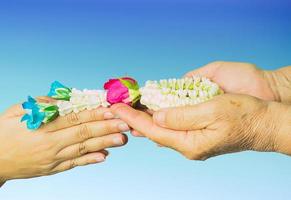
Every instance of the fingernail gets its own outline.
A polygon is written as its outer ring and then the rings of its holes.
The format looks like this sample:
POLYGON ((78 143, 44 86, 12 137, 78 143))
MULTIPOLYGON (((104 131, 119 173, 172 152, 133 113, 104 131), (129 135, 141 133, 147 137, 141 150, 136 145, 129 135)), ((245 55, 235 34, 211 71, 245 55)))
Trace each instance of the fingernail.
POLYGON ((106 150, 102 150, 101 152, 105 155, 106 158, 109 154, 110 153, 106 150))
POLYGON ((130 131, 131 135, 132 135, 136 137, 136 134, 134 130, 132 130, 130 131))
POLYGON ((114 137, 113 139, 113 143, 116 145, 122 145, 124 143, 121 137, 114 137))
POLYGON ((114 117, 114 115, 110 112, 105 112, 104 115, 104 119, 113 119, 114 117))
POLYGON ((125 123, 122 123, 118 124, 118 127, 120 131, 125 132, 130 130, 129 126, 125 123))
POLYGON ((155 113, 154 114, 154 121, 158 123, 160 125, 165 125, 165 112, 157 112, 155 113))
POLYGON ((137 137, 141 137, 143 136, 136 131, 132 130, 131 133, 133 136, 137 137))
POLYGON ((98 155, 95 157, 95 161, 98 162, 103 162, 105 160, 105 156, 103 155, 98 155))

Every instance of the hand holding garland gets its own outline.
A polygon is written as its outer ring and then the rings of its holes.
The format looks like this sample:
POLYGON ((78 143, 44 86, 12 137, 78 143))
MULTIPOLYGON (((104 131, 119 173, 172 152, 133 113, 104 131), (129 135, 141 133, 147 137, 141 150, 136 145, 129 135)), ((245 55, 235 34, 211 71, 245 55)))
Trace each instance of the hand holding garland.
MULTIPOLYGON (((0 117, 0 125, 1 129, 0 136, 1 141, 6 141, 0 148, 0 180, 1 184, 8 180, 48 175, 60 172, 79 166, 96 163, 104 161, 107 155, 105 148, 121 146, 126 143, 126 136, 119 132, 129 131, 129 127, 120 119, 115 119, 108 106, 111 104, 122 102, 128 105, 133 106, 140 98, 140 92, 136 81, 126 77, 127 78, 113 79, 107 82, 104 87, 108 91, 94 90, 83 90, 71 89, 63 85, 58 82, 54 82, 49 93, 50 98, 45 98, 45 100, 36 100, 31 97, 22 106, 18 105, 11 108, 0 117), (23 116, 21 121, 26 121, 26 128, 18 119, 23 116)), ((171 81, 154 92, 161 92, 161 96, 166 99, 172 99, 173 95, 178 98, 177 104, 170 104, 174 106, 184 102, 188 98, 179 82, 171 81), (168 88, 166 93, 163 92, 163 87, 168 88)), ((210 88, 205 84, 200 84, 200 78, 197 83, 192 80, 188 83, 194 92, 198 88, 195 98, 199 96, 199 90, 205 101, 208 97, 207 92, 210 88)), ((144 97, 152 94, 149 91, 144 97)))
MULTIPOLYGON (((0 182, 4 183, 6 180, 27 178, 55 174, 79 166, 103 162, 106 158, 108 154, 106 148, 122 146, 126 143, 127 137, 121 133, 129 130, 128 126, 120 119, 115 119, 108 108, 101 107, 94 110, 85 110, 81 112, 69 114, 63 117, 59 117, 50 123, 44 124, 39 128, 33 131, 28 130, 24 124, 19 122, 20 117, 25 114, 20 104, 12 107, 0 116, 0 141, 3 141, 0 147, 0 182)), ((38 124, 37 120, 32 120, 29 122, 31 127, 38 124)), ((36 101, 47 104, 52 104, 51 99, 47 101, 36 101)))
POLYGON ((291 103, 291 66, 283 67, 273 71, 261 70, 255 65, 250 63, 228 62, 221 61, 217 61, 208 64, 202 67, 192 71, 188 72, 185 76, 190 77, 199 75, 200 76, 206 77, 218 84, 226 93, 244 94, 253 96, 263 100, 274 101, 285 103, 291 103))
MULTIPOLYGON (((205 78, 195 78, 173 79, 147 82, 146 86, 139 90, 136 81, 130 78, 112 79, 104 85, 107 91, 95 90, 85 90, 81 91, 68 88, 57 82, 53 83, 49 96, 60 101, 56 102, 38 102, 31 98, 22 107, 30 111, 21 119, 27 122, 27 128, 35 130, 35 134, 31 134, 16 120, 24 114, 19 105, 12 108, 0 117, 0 126, 9 127, 0 133, 0 138, 4 137, 8 142, 2 148, 0 152, 8 152, 0 155, 0 186, 7 180, 18 178, 25 178, 53 174, 81 165, 102 162, 108 154, 104 148, 123 145, 126 141, 126 137, 118 132, 129 130, 128 126, 121 120, 112 118, 111 110, 134 128, 133 132, 138 132, 163 145, 177 150, 190 159, 203 160, 217 155, 245 150, 266 151, 273 151, 291 155, 290 139, 291 125, 290 106, 273 102, 267 102, 249 96, 233 95, 228 95, 215 96, 223 93, 221 89, 214 83, 205 78), (156 111, 152 117, 143 112, 135 110, 123 104, 114 105, 110 110, 107 106, 121 102, 132 106, 141 98, 142 104, 156 111), (11 146, 9 141, 17 141, 17 144, 11 146), (32 155, 27 159, 25 155, 32 155), (11 153, 9 149, 15 149, 11 153), (143 129, 146 124, 147 130, 143 129)), ((239 93, 251 95, 266 100, 274 100, 290 103, 290 66, 273 72, 263 72, 257 69, 253 64, 216 62, 187 74, 188 77, 194 75, 205 76, 216 82, 228 93, 239 93), (242 79, 236 82, 238 76, 242 79)))
POLYGON ((133 135, 142 135, 163 146, 171 148, 179 152, 189 159, 198 160, 204 160, 211 157, 223 154, 244 151, 248 150, 269 152, 279 152, 287 155, 291 155, 291 106, 282 104, 275 102, 269 102, 245 95, 240 95, 224 94, 213 98, 212 100, 196 105, 164 109, 154 112, 153 116, 141 111, 136 110, 124 104, 116 104, 111 107, 113 113, 117 115, 133 129, 133 135))
MULTIPOLYGON (((245 94, 252 96, 234 95, 224 95, 218 96, 208 102, 190 106, 166 109, 158 108, 159 112, 155 112, 152 117, 146 113, 134 110, 127 106, 119 104, 112 107, 114 113, 119 116, 133 128, 132 134, 136 136, 145 136, 160 144, 174 149, 180 152, 185 156, 190 159, 204 160, 210 157, 222 154, 246 150, 263 151, 273 151, 282 153, 287 155, 291 155, 291 110, 290 106, 270 101, 278 101, 287 104, 291 102, 291 67, 287 67, 272 71, 263 71, 258 69, 255 65, 246 63, 218 62, 214 62, 194 71, 187 73, 185 77, 200 76, 206 77, 217 83, 227 93, 245 94)), ((157 108, 154 104, 153 109, 157 108)))

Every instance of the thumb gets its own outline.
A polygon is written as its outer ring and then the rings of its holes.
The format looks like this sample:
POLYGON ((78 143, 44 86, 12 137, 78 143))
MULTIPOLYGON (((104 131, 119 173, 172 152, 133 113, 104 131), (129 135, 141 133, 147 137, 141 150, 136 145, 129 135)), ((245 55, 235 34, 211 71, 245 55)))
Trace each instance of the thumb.
POLYGON ((206 127, 212 122, 214 121, 214 117, 213 112, 214 108, 211 102, 206 102, 197 105, 173 108, 165 109, 154 113, 153 115, 153 119, 154 123, 162 127, 163 127, 175 130, 198 130, 202 129, 206 127))
POLYGON ((139 132, 139 134, 144 136, 150 139, 155 142, 160 144, 164 146, 170 147, 179 151, 181 149, 181 145, 185 136, 184 132, 182 132, 166 129, 159 126, 153 123, 152 117, 148 114, 144 112, 136 110, 125 104, 116 104, 111 106, 111 108, 112 112, 116 115, 122 120, 127 123, 130 127, 134 129, 134 132, 139 132))

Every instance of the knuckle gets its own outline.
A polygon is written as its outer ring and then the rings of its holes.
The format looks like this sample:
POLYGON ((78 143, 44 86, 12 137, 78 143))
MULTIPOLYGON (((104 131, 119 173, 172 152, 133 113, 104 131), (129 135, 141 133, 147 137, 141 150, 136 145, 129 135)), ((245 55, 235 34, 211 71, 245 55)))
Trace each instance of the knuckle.
POLYGON ((100 120, 100 115, 99 117, 100 114, 96 111, 98 110, 93 110, 89 112, 90 118, 90 120, 94 121, 99 120, 100 120))
POLYGON ((114 130, 116 123, 109 123, 107 120, 104 124, 104 130, 109 133, 110 132, 114 130))
POLYGON ((43 165, 38 166, 37 169, 33 170, 37 173, 35 174, 39 174, 44 175, 49 173, 50 169, 48 165, 43 164, 43 165))
POLYGON ((74 159, 73 159, 69 161, 68 169, 71 169, 77 166, 76 160, 74 159))
POLYGON ((51 171, 47 174, 49 175, 53 175, 61 172, 61 169, 59 168, 55 168, 51 169, 51 171))
POLYGON ((123 121, 121 121, 117 119, 114 121, 105 121, 103 124, 103 128, 106 133, 110 133, 117 132, 119 131, 118 126, 118 124, 122 122, 123 121))
POLYGON ((80 120, 80 119, 79 115, 75 113, 72 113, 66 116, 66 118, 67 122, 71 125, 76 125, 81 123, 80 120))
POLYGON ((48 173, 50 173, 53 169, 55 165, 55 162, 51 162, 47 164, 43 167, 47 172, 48 173))
POLYGON ((46 164, 50 164, 54 163, 57 159, 57 153, 55 150, 54 152, 52 151, 48 152, 47 151, 46 160, 46 164))
POLYGON ((210 64, 215 65, 220 65, 226 62, 221 60, 217 60, 215 61, 214 61, 210 64))
POLYGON ((83 155, 87 153, 88 151, 86 146, 84 142, 81 142, 78 147, 78 151, 79 155, 83 155))
MULTIPOLYGON (((41 175, 46 175, 50 174, 53 169, 55 165, 55 162, 53 161, 48 161, 48 159, 43 160, 43 159, 38 161, 39 164, 32 169, 35 171, 35 174, 39 175, 43 176, 41 175)), ((46 156, 42 156, 42 158, 44 157, 46 156)))
POLYGON ((108 141, 104 139, 102 141, 101 139, 100 146, 102 149, 106 148, 110 146, 108 141))
POLYGON ((90 138, 91 136, 91 131, 89 127, 87 126, 89 125, 83 124, 79 126, 78 133, 78 137, 83 140, 86 139, 90 138))

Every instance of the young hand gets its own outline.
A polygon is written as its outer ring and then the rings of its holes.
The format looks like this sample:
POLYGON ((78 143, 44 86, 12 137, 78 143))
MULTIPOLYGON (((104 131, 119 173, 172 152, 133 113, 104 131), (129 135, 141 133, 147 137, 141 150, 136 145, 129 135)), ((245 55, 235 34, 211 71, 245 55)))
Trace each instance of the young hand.
POLYGON ((101 108, 90 111, 84 111, 78 114, 71 114, 64 117, 60 117, 53 122, 43 126, 39 129, 35 131, 29 131, 20 120, 24 112, 20 105, 16 105, 0 116, 0 183, 12 179, 27 178, 55 174, 67 170, 72 169, 73 167, 102 162, 104 161, 108 153, 105 148, 121 146, 127 143, 127 138, 122 132, 129 130, 128 126, 122 120, 113 118, 109 108, 101 108))

